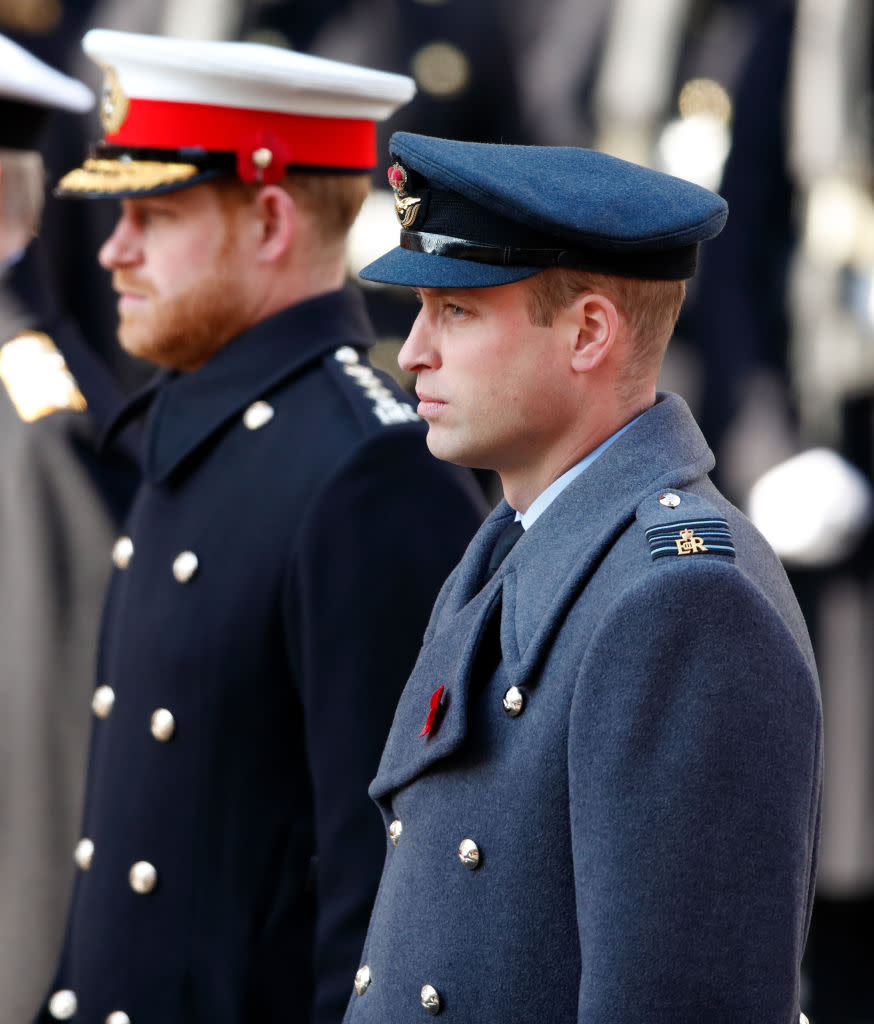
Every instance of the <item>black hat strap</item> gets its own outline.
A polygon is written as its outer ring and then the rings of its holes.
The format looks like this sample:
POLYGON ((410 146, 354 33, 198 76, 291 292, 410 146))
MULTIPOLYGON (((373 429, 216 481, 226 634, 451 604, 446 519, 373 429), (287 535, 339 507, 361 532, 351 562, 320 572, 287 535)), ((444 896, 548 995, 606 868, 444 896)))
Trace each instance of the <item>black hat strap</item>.
POLYGON ((435 233, 401 230, 400 246, 405 249, 426 254, 498 266, 559 267, 658 280, 684 279, 694 276, 697 262, 697 243, 665 251, 651 253, 639 252, 632 253, 581 247, 567 248, 528 248, 489 244, 435 233))

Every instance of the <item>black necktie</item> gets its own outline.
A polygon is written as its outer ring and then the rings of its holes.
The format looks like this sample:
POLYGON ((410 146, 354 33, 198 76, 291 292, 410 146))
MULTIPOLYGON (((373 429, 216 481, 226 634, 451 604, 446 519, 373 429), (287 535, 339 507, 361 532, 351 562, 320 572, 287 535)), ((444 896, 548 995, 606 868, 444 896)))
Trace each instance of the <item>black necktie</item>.
POLYGON ((524 532, 521 521, 516 520, 510 523, 498 537, 490 557, 488 568, 487 579, 491 578, 511 549, 524 532))

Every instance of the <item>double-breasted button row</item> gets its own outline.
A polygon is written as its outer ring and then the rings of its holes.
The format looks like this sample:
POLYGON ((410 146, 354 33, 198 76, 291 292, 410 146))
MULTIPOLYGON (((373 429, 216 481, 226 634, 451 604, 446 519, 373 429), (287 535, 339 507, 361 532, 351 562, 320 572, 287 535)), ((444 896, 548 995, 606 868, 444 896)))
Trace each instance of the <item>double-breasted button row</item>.
MULTIPOLYGON (((153 713, 150 720, 150 730, 153 737, 160 742, 167 742, 174 736, 176 729, 176 718, 168 708, 158 708, 153 713)), ((109 685, 102 685, 94 691, 91 704, 92 711, 99 719, 107 719, 112 712, 116 699, 114 690, 109 685)))
MULTIPOLYGON (((186 550, 179 553, 175 558, 172 564, 172 574, 179 583, 188 583, 197 573, 199 566, 199 559, 193 551, 186 550)), ((134 544, 129 536, 121 536, 115 543, 112 553, 112 561, 119 570, 128 570, 134 554, 134 544)), ((249 429, 256 429, 254 426, 249 429)))
MULTIPOLYGON (((128 876, 130 887, 139 894, 147 894, 153 891, 158 881, 157 869, 149 861, 138 861, 130 868, 128 876)), ((81 870, 85 871, 90 870, 95 855, 95 844, 90 838, 84 837, 77 843, 74 853, 74 861, 81 870)))
MULTIPOLYGON (((460 862, 470 870, 475 870, 481 865, 482 859, 481 852, 478 845, 473 839, 465 838, 460 842, 457 851, 460 862)), ((394 819, 389 826, 389 838, 394 846, 398 846, 401 841, 403 833, 403 825, 401 819, 394 819)))
MULTIPOLYGON (((78 1003, 76 995, 72 990, 59 990, 52 995, 48 1003, 48 1009, 51 1016, 56 1020, 63 1021, 72 1020, 76 1015, 78 1008, 78 1003)), ((131 1018, 124 1011, 116 1010, 107 1015, 105 1019, 105 1024, 132 1024, 131 1018)))
MULTIPOLYGON (((442 1008, 442 1002, 438 991, 431 984, 424 984, 420 992, 420 1001, 423 1008, 431 1015, 436 1015, 440 1013, 442 1008)), ((363 996, 371 986, 373 980, 370 968, 365 964, 360 967, 355 976, 355 991, 359 996, 363 996)))
MULTIPOLYGON (((128 877, 130 886, 136 893, 145 895, 153 891, 157 885, 158 879, 157 869, 149 861, 137 861, 129 870, 128 877)), ((95 844, 90 838, 84 837, 77 843, 74 853, 74 860, 77 866, 83 871, 90 870, 95 855, 95 844)))

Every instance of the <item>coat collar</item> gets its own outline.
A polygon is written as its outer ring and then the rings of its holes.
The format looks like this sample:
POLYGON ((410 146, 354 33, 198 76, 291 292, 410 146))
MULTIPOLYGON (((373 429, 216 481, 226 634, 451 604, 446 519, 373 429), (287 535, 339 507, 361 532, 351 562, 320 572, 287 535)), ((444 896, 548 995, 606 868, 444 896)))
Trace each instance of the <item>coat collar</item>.
POLYGON ((567 612, 604 553, 635 518, 638 507, 646 496, 668 489, 680 489, 709 472, 715 461, 685 402, 676 395, 659 395, 656 404, 558 497, 512 549, 493 578, 483 587, 484 569, 496 538, 515 513, 503 500, 484 523, 438 597, 418 663, 401 698, 377 776, 370 788, 371 795, 378 799, 410 781, 427 766, 458 749, 467 731, 467 702, 476 650, 491 617, 501 608, 500 636, 506 685, 534 685, 537 668, 545 658, 567 612), (444 717, 433 736, 419 737, 431 694, 438 683, 444 683, 444 717))
POLYGON ((148 411, 145 428, 144 475, 153 484, 167 479, 181 463, 242 409, 324 354, 344 344, 363 349, 374 343, 361 295, 351 286, 341 290, 315 297, 265 319, 224 346, 205 365, 192 373, 164 372, 129 401, 107 429, 102 443, 107 444, 133 419, 148 411))

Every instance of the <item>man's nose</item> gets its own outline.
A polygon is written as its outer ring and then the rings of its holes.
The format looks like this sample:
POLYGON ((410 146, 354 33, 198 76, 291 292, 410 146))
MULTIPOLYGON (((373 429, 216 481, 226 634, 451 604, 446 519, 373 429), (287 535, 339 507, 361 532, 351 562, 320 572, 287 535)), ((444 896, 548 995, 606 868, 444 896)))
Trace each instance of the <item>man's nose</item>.
POLYGON ((128 216, 123 214, 117 222, 113 231, 100 248, 98 255, 99 262, 104 269, 111 270, 121 267, 134 265, 141 260, 141 253, 137 233, 128 216))
POLYGON ((416 373, 425 368, 434 368, 439 362, 439 356, 433 343, 434 333, 428 322, 423 308, 416 317, 409 334, 398 355, 398 364, 405 372, 416 373))

